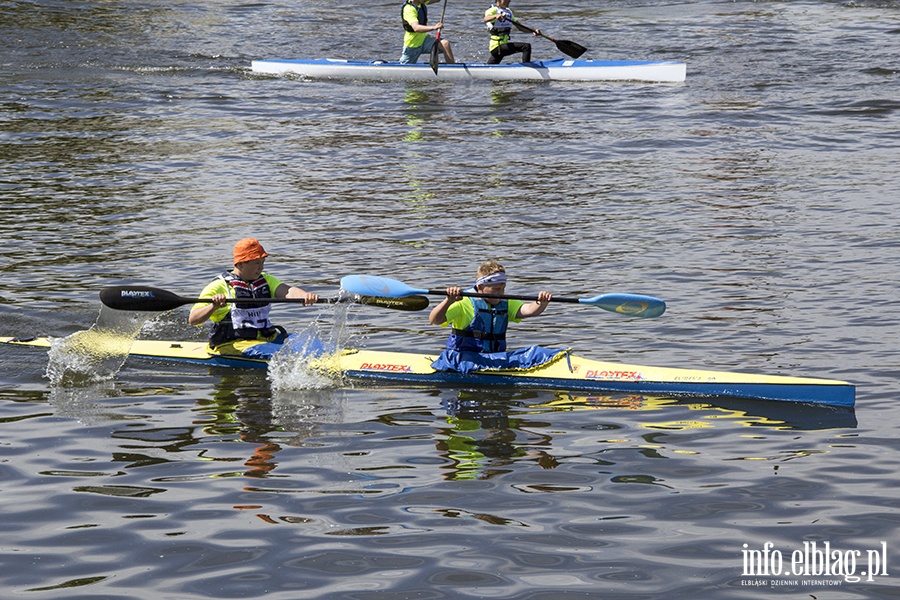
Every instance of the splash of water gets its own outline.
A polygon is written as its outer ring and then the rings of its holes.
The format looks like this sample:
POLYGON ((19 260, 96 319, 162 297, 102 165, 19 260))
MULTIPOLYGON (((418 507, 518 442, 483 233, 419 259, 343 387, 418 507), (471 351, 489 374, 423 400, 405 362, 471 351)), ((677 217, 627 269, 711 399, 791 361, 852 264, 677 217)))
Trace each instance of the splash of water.
POLYGON ((336 303, 333 315, 333 325, 327 333, 320 322, 314 321, 303 331, 290 337, 284 348, 273 356, 268 365, 268 375, 273 391, 324 389, 339 387, 345 384, 337 360, 350 340, 348 319, 351 303, 336 303))
POLYGON ((103 306, 96 322, 89 330, 77 332, 64 338, 52 339, 46 375, 53 385, 78 386, 112 379, 123 365, 134 341, 148 317, 137 313, 113 310, 103 306))

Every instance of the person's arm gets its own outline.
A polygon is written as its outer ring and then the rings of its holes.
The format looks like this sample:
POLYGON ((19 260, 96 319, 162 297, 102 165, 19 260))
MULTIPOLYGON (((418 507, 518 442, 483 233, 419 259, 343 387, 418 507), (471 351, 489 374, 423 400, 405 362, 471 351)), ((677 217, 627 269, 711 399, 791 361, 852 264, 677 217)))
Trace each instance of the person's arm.
POLYGON ((206 322, 214 312, 218 309, 226 306, 226 298, 225 294, 220 293, 212 295, 210 303, 207 303, 202 306, 195 306, 190 312, 188 319, 189 325, 198 326, 206 322))
POLYGON ((415 11, 410 12, 411 19, 407 15, 406 9, 404 9, 403 17, 407 24, 417 33, 423 33, 437 30, 443 28, 443 23, 440 22, 433 26, 419 24, 417 15, 415 11))
POLYGON ((458 287, 451 287, 446 290, 446 296, 439 304, 434 307, 430 313, 429 319, 429 323, 433 325, 440 325, 446 322, 447 311, 451 305, 458 301, 462 298, 462 289, 458 287))
POLYGON ((415 32, 420 33, 435 31, 443 28, 443 24, 444 23, 440 22, 433 26, 427 25, 422 25, 417 22, 411 22, 407 21, 415 32))
POLYGON ((227 285, 224 280, 220 278, 216 278, 205 286, 198 298, 209 299, 210 302, 197 303, 192 306, 188 318, 189 325, 197 326, 201 325, 216 316, 216 311, 220 311, 220 315, 224 316, 229 309, 226 302, 227 294, 227 285))
POLYGON ((482 19, 485 23, 493 21, 502 18, 503 14, 502 12, 490 12, 482 19))
POLYGON ((553 297, 549 292, 542 291, 539 292, 537 300, 528 304, 521 306, 517 314, 517 318, 526 318, 536 316, 542 314, 553 297))
POLYGON ((282 283, 276 288, 274 296, 276 298, 296 298, 305 300, 304 304, 308 306, 316 303, 318 299, 318 294, 309 293, 302 289, 294 286, 289 286, 286 284, 282 283))
POLYGON ((527 33, 533 33, 534 36, 540 36, 541 34, 540 30, 536 29, 532 30, 532 29, 521 26, 518 22, 518 20, 514 20, 513 23, 520 32, 527 33))

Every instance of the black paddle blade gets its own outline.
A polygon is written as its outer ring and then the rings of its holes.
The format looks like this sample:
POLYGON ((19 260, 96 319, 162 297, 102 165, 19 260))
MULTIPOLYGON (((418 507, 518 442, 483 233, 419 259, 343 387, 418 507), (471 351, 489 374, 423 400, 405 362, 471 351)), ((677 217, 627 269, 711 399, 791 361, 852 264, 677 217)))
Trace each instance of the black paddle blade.
POLYGON ((587 48, 577 43, 566 40, 553 40, 560 51, 569 56, 576 59, 586 52, 587 48))
POLYGON ((380 297, 355 295, 352 300, 356 303, 371 306, 412 312, 423 310, 429 306, 429 299, 424 296, 411 296, 400 298, 388 298, 380 297))
POLYGON ((436 76, 438 72, 439 58, 439 50, 438 52, 439 39, 436 39, 434 44, 432 47, 430 55, 430 65, 436 76))
POLYGON ((143 286, 113 286, 104 288, 100 293, 100 299, 103 304, 116 310, 133 311, 154 311, 163 312, 187 304, 194 303, 195 299, 183 298, 165 290, 159 288, 143 286))

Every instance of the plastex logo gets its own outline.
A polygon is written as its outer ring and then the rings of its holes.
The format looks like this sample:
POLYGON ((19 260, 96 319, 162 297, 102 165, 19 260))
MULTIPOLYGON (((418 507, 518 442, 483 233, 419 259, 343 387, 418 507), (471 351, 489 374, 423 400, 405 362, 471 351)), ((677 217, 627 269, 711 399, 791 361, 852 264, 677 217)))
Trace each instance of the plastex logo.
POLYGON ((376 371, 405 372, 412 372, 412 367, 408 365, 389 364, 379 363, 362 363, 359 370, 376 371))
POLYGON ((632 371, 602 370, 588 370, 585 375, 585 379, 617 379, 640 380, 641 376, 640 372, 632 371))
POLYGON ((887 542, 882 541, 878 547, 862 550, 856 549, 844 550, 833 547, 830 542, 804 541, 801 546, 791 551, 783 552, 767 541, 760 549, 753 549, 746 543, 742 545, 743 576, 754 579, 742 579, 741 584, 745 586, 834 586, 862 581, 873 582, 878 578, 888 576, 887 542))

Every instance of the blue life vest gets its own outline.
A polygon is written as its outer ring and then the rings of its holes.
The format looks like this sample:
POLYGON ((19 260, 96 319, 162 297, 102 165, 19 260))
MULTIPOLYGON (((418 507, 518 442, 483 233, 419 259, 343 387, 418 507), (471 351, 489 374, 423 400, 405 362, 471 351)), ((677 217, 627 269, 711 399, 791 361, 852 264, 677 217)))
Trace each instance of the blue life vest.
POLYGON ((475 315, 469 326, 464 329, 454 329, 448 339, 446 347, 450 350, 471 351, 482 353, 502 352, 506 350, 506 333, 508 325, 508 300, 502 300, 495 306, 491 306, 483 298, 465 298, 472 303, 475 309, 475 315))
MULTIPOLYGON (((262 337, 269 337, 282 330, 272 324, 268 318, 269 311, 271 307, 271 303, 245 303, 233 304, 227 314, 220 322, 213 322, 209 337, 209 345, 213 348, 224 343, 240 339, 258 339, 262 337)), ((272 292, 266 279, 262 276, 252 282, 245 282, 239 277, 228 271, 219 276, 228 284, 233 293, 228 296, 236 298, 272 298, 272 292)))
MULTIPOLYGON (((421 25, 427 25, 427 6, 423 3, 417 7, 417 13, 418 23, 421 25)), ((403 10, 407 4, 413 4, 411 0, 407 0, 401 7, 401 19, 404 30, 415 34, 415 31, 403 17, 403 10)))

